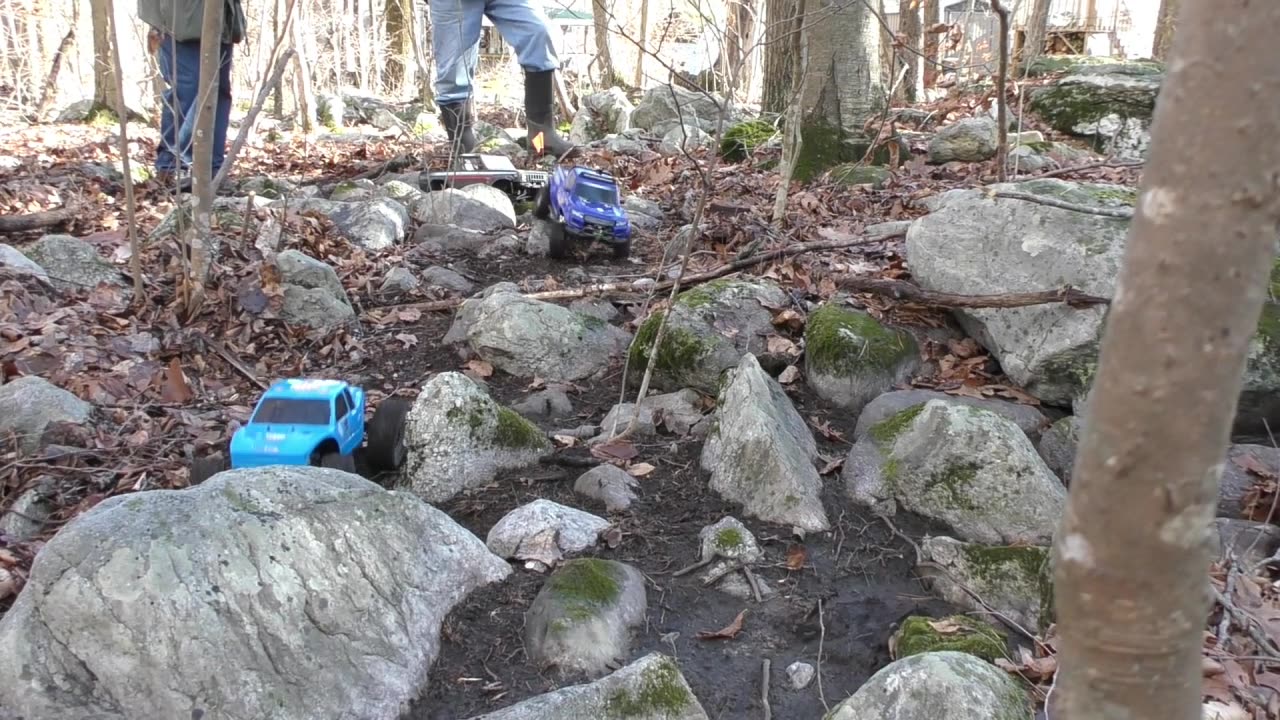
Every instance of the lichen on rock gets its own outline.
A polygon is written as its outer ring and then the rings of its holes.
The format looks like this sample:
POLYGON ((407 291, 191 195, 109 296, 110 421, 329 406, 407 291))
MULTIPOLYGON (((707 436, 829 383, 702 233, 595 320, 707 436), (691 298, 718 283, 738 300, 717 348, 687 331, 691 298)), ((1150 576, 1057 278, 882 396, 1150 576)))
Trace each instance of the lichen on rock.
POLYGON ((984 612, 993 609, 1026 628, 1037 630, 1045 629, 1053 620, 1053 598, 1051 556, 1048 546, 1016 545, 1007 546, 966 543, 947 537, 930 537, 921 542, 922 563, 917 569, 928 586, 942 599, 963 608, 984 612), (975 593, 990 607, 984 607, 974 598, 975 593))
POLYGON ((1034 708, 1022 686, 1006 672, 971 654, 949 651, 919 653, 896 661, 878 671, 854 695, 833 708, 823 720, 864 720, 892 718, 906 720, 1031 720, 1034 708))
POLYGON ((887 328, 864 311, 853 310, 834 303, 827 303, 810 315, 805 330, 805 368, 808 383, 821 397, 846 409, 859 412, 866 403, 909 377, 919 366, 919 350, 914 338, 905 331, 887 328))
POLYGON ((988 661, 1007 656, 1006 640, 1003 633, 988 622, 964 615, 956 615, 937 620, 928 617, 914 616, 906 618, 894 636, 893 642, 897 659, 926 652, 941 651, 965 652, 988 661))
POLYGON ((604 675, 610 664, 627 655, 633 628, 643 622, 647 608, 644 576, 636 569, 623 563, 593 558, 581 558, 566 562, 549 577, 534 601, 526 617, 525 640, 531 659, 564 672, 583 672, 590 676, 604 675))

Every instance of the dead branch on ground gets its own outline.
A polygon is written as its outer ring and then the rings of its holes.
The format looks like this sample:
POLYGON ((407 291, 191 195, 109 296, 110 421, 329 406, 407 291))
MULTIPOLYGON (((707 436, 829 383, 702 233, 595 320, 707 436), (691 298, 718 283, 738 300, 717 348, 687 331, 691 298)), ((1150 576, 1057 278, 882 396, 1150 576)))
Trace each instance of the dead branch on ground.
POLYGON ((1036 203, 1060 209, 1118 219, 1131 219, 1134 211, 1130 208, 1104 208, 1073 203, 1052 197, 1014 191, 1004 191, 987 191, 988 196, 1019 200, 1036 203))
POLYGON ((53 210, 10 216, 0 216, 0 233, 16 233, 52 227, 68 221, 77 215, 78 210, 74 205, 53 210))
POLYGON ((963 295, 930 291, 908 282, 888 279, 845 276, 837 280, 837 284, 851 291, 876 294, 901 301, 917 303, 936 307, 957 308, 1014 308, 1059 303, 1078 308, 1109 304, 1110 299, 1087 294, 1069 287, 1053 290, 983 295, 963 295))

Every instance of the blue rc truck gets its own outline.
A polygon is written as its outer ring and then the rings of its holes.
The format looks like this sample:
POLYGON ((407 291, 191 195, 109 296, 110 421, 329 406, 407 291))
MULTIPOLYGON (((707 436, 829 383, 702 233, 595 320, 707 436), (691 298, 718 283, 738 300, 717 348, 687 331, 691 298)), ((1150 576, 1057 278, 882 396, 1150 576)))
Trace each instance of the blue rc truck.
POLYGON ((619 190, 614 178, 606 173, 578 166, 557 166, 547 185, 540 189, 535 201, 534 218, 552 223, 548 253, 553 259, 567 258, 576 239, 598 240, 611 246, 614 258, 622 259, 630 256, 631 228, 627 212, 621 205, 619 190))
POLYGON ((233 435, 229 447, 229 458, 217 454, 196 460, 191 469, 191 484, 195 485, 222 470, 276 465, 310 465, 356 472, 355 454, 366 440, 365 454, 371 466, 386 470, 398 470, 405 460, 404 425, 411 404, 403 398, 390 397, 382 401, 366 427, 366 395, 362 389, 339 380, 317 379, 285 379, 272 384, 260 398, 248 422, 233 435))

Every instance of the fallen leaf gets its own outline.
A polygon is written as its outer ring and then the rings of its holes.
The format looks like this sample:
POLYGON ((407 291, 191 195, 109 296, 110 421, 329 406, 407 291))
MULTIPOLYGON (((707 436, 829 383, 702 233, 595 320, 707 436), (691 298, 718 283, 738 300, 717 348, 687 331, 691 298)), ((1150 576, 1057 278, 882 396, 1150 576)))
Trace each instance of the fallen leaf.
POLYGON ((807 552, 804 545, 796 543, 792 543, 787 549, 786 554, 785 565, 787 569, 794 571, 802 569, 805 565, 807 561, 807 552))
POLYGON ((805 325, 805 318, 800 313, 793 309, 788 308, 781 311, 775 315, 772 321, 774 326, 795 332, 802 330, 805 325))
POLYGON ((487 378, 493 375, 494 371, 493 365, 486 361, 478 359, 472 359, 465 364, 464 369, 464 373, 482 378, 487 378))
POLYGON ((628 440, 612 440, 595 446, 591 450, 592 455, 602 459, 630 460, 637 456, 639 451, 628 440))
POLYGON ((845 457, 838 457, 828 461, 820 471, 820 475, 828 475, 842 468, 845 461, 845 457))
POLYGON ((746 608, 739 613, 731 624, 717 631, 701 631, 697 632, 696 637, 703 640, 720 639, 733 639, 742 631, 744 618, 747 611, 746 608))
POLYGON ((792 365, 784 369, 777 379, 782 384, 791 384, 799 379, 800 371, 796 366, 792 365))
POLYGON ((553 439, 558 443, 565 447, 573 447, 578 443, 578 438, 570 435, 554 435, 553 439))
POLYGON ((796 343, 787 338, 775 335, 767 337, 766 346, 768 353, 775 354, 797 355, 799 351, 796 343))
POLYGON ((651 464, 642 462, 633 465, 627 468, 627 473, 634 477, 643 477, 653 472, 656 468, 651 464))
POLYGON ((404 333, 394 335, 395 339, 401 342, 406 349, 414 346, 418 343, 418 338, 412 334, 404 333))
POLYGON ((621 542, 623 535, 622 531, 617 526, 610 526, 599 533, 599 537, 603 540, 609 549, 615 549, 621 542))
POLYGON ((422 312, 415 308, 407 308, 397 311, 396 316, 401 322, 411 323, 419 320, 422 316, 422 312))
POLYGON ((930 627, 936 632, 943 635, 961 633, 965 628, 956 621, 949 619, 935 620, 927 621, 930 627))
POLYGON ((182 370, 178 357, 173 357, 166 369, 164 382, 161 393, 163 401, 167 403, 182 405, 190 401, 193 395, 182 370))

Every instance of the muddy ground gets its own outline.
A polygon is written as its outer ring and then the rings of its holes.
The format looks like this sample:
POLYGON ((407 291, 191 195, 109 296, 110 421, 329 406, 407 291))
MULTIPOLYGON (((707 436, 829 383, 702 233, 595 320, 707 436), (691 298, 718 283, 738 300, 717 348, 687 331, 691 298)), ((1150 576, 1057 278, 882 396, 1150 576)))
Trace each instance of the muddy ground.
MULTIPOLYGON (((606 517, 624 533, 614 550, 601 545, 590 555, 631 563, 648 577, 649 618, 635 636, 630 661, 651 650, 673 654, 711 719, 761 717, 760 689, 763 658, 772 659, 771 703, 775 718, 815 717, 854 692, 872 674, 890 661, 886 643, 896 624, 910 614, 942 615, 952 609, 929 597, 913 574, 914 551, 882 522, 847 500, 837 470, 826 477, 825 504, 835 527, 832 532, 802 539, 807 559, 800 571, 785 566, 787 549, 798 541, 788 528, 755 521, 708 489, 708 475, 699 467, 700 440, 667 436, 638 443, 638 458, 658 468, 640 480, 639 499, 628 512, 608 514, 601 503, 572 493, 573 482, 594 459, 581 447, 556 452, 574 465, 550 463, 503 475, 490 484, 457 497, 440 508, 483 540, 503 514, 541 497, 606 517), (771 590, 762 604, 703 586, 699 571, 676 578, 672 573, 699 560, 699 530, 729 514, 739 518, 754 532, 767 556, 755 572, 771 590), (796 660, 815 664, 822 647, 821 680, 800 691, 791 690, 784 669, 796 660), (696 634, 726 627, 745 608, 744 630, 732 640, 700 640, 696 634)), ((432 669, 427 690, 408 716, 413 720, 455 720, 490 711, 587 678, 538 668, 526 658, 522 640, 523 616, 547 576, 517 566, 509 580, 477 591, 449 615, 443 628, 441 652, 432 669)), ((440 342, 452 321, 452 313, 429 313, 413 326, 397 326, 395 332, 415 334, 419 345, 386 356, 361 372, 365 385, 410 394, 436 372, 461 369, 465 358, 440 342)), ((481 287, 502 279, 531 287, 582 268, 597 282, 637 273, 637 266, 592 254, 585 264, 522 259, 485 264, 470 258, 465 269, 481 287)), ((789 392, 802 416, 829 431, 815 433, 823 456, 834 459, 846 455, 857 416, 830 407, 797 382, 789 392)), ((577 417, 538 423, 547 430, 599 423, 618 400, 623 381, 620 363, 599 382, 579 385, 571 394, 577 417)), ((485 381, 495 399, 509 406, 530 393, 529 382, 498 371, 485 381)), ((899 517, 898 529, 915 538, 928 532, 918 519, 899 517)), ((380 477, 377 481, 393 486, 396 478, 380 477)), ((625 306, 619 324, 631 318, 625 306)))

